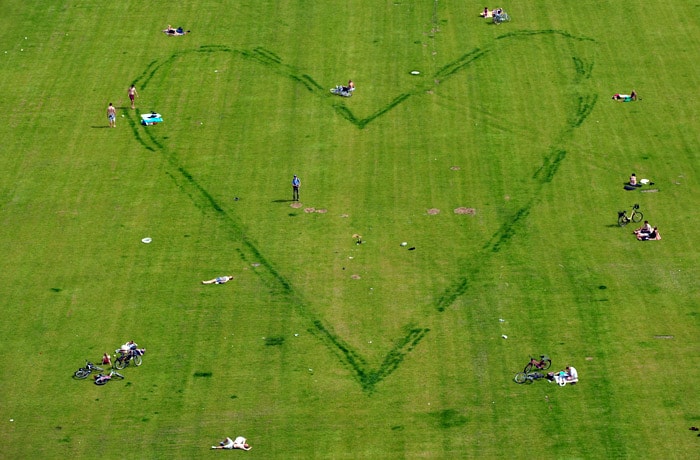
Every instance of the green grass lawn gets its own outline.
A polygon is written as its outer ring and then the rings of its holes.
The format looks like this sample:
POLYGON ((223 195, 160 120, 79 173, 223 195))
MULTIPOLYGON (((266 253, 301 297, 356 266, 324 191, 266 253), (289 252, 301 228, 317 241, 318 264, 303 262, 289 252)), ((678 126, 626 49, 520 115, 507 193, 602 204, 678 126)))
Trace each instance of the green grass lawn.
POLYGON ((261 458, 662 458, 690 458, 697 454, 700 407, 693 391, 700 377, 697 219, 699 38, 698 6, 669 10, 660 2, 603 3, 505 2, 512 22, 496 26, 477 16, 483 5, 455 2, 394 0, 389 2, 217 1, 151 3, 82 1, 50 2, 8 0, 0 17, 0 175, 0 291, 3 301, 0 360, 0 458, 204 458, 222 437, 246 435, 254 450, 230 454, 261 458), (147 349, 143 367, 124 369, 125 379, 101 387, 69 377, 87 359, 95 361, 130 338, 147 349), (543 381, 521 386, 511 380, 533 354, 550 354, 557 370, 570 363, 579 370, 580 384, 561 388, 543 381), (629 227, 616 226, 617 212, 636 203, 662 234, 662 241, 638 243, 629 227), (333 97, 328 89, 352 78, 358 87, 352 98, 333 97), (624 191, 623 184, 632 172, 655 183, 638 191, 624 191), (154 110, 164 115, 162 125, 141 127, 139 116, 154 110), (613 103, 612 94, 636 89, 642 99, 633 103, 613 103), (291 175, 302 178, 300 208, 291 201, 291 175), (236 278, 224 286, 203 286, 200 281, 229 273, 236 278), (185 37, 168 37, 159 32, 169 24, 193 31, 185 37), (117 106, 117 129, 107 128, 107 103, 117 106), (129 108, 127 87, 137 86, 136 111, 129 108))

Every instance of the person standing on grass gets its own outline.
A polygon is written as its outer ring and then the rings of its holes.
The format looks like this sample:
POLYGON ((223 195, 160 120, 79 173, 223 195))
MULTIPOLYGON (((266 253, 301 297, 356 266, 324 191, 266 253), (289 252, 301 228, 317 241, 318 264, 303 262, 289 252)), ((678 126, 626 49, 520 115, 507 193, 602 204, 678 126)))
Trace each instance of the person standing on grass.
POLYGON ((113 128, 116 127, 116 109, 110 101, 107 111, 108 118, 109 122, 109 126, 113 128))
POLYGON ((131 108, 135 110, 135 98, 139 96, 137 92, 134 84, 132 84, 129 89, 128 91, 128 95, 130 99, 131 103, 131 108))
POLYGON ((299 201, 299 189, 301 184, 300 180, 297 175, 294 175, 292 180, 293 192, 293 201, 299 201))

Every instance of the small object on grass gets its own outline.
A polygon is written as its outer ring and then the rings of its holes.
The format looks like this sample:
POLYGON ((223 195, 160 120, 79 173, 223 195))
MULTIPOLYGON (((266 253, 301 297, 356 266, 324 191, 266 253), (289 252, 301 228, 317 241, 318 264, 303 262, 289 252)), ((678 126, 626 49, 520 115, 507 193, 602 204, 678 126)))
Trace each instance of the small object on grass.
POLYGON ((508 338, 507 335, 502 335, 503 340, 504 339, 507 339, 508 338))
POLYGON ((152 238, 148 237, 146 237, 141 240, 142 242, 147 244, 152 242, 152 238))
POLYGON ((419 75, 420 73, 419 71, 415 70, 414 70, 410 72, 412 76, 413 75, 419 75))
POLYGON ((411 247, 407 250, 411 251, 416 249, 416 247, 411 247))
POLYGON ((407 246, 407 242, 403 242, 399 245, 403 247, 407 246))

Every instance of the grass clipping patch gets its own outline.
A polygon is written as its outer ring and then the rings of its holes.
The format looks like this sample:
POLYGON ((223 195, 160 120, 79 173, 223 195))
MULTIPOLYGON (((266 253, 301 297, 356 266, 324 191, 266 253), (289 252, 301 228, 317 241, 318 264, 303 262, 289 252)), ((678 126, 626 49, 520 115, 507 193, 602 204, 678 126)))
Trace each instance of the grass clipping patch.
POLYGON ((477 211, 473 208, 461 207, 459 207, 454 209, 454 213, 456 214, 465 215, 475 215, 477 211))

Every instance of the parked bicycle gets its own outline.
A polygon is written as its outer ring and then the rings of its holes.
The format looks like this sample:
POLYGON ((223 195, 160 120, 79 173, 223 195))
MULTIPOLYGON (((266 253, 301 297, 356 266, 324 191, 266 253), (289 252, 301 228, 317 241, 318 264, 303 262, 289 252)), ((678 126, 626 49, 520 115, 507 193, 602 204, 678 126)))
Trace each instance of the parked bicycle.
POLYGON ((550 368, 552 363, 550 358, 546 355, 541 355, 539 360, 533 357, 530 357, 530 361, 525 367, 523 373, 527 374, 534 369, 541 370, 546 370, 550 368))
POLYGON ((642 213, 638 211, 639 207, 639 204, 634 204, 632 207, 632 211, 630 215, 627 215, 625 210, 621 211, 618 211, 618 225, 622 227, 626 225, 631 222, 637 223, 642 221, 643 217, 642 213))
POLYGON ((120 370, 126 368, 129 364, 133 362, 134 366, 140 366, 142 363, 142 357, 146 350, 144 349, 133 349, 125 352, 121 352, 115 360, 113 367, 120 370))
POLYGON ((105 370, 86 360, 85 366, 80 368, 74 373, 73 377, 77 379, 85 379, 94 372, 100 372, 105 370))
POLYGON ((531 383, 535 381, 546 377, 546 375, 542 373, 538 372, 520 372, 515 375, 514 380, 517 384, 531 383))
POLYGON ((110 373, 108 374, 99 374, 95 376, 95 381, 93 382, 97 385, 104 385, 112 379, 114 378, 122 380, 124 379, 124 376, 115 371, 110 371, 110 373))

